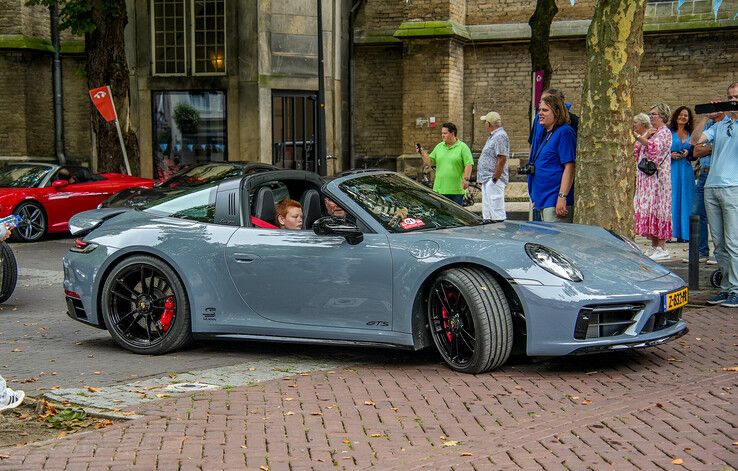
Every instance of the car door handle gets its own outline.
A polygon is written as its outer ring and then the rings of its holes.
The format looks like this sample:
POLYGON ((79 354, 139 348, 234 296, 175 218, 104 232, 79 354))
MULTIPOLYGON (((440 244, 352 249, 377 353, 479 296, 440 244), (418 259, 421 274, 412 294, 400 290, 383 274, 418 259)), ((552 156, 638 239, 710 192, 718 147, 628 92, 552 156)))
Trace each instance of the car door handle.
POLYGON ((233 258, 239 263, 251 263, 258 260, 260 258, 259 256, 255 254, 243 253, 234 253, 233 258))

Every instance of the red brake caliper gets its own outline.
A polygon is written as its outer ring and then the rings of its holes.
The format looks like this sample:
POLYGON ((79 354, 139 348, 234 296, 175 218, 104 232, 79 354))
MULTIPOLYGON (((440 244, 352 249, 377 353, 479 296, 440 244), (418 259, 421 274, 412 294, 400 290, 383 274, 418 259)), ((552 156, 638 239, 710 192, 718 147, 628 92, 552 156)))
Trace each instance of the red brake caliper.
MULTIPOLYGON (((442 306, 441 313, 443 321, 443 327, 445 331, 448 340, 450 343, 453 339, 453 335, 451 331, 449 319, 449 314, 445 306, 442 306)), ((455 298, 456 294, 455 292, 449 292, 448 295, 449 303, 455 298)))
POLYGON ((173 320, 175 315, 175 308, 174 297, 170 296, 166 300, 164 306, 164 310, 160 319, 160 324, 163 331, 168 331, 171 326, 173 320))

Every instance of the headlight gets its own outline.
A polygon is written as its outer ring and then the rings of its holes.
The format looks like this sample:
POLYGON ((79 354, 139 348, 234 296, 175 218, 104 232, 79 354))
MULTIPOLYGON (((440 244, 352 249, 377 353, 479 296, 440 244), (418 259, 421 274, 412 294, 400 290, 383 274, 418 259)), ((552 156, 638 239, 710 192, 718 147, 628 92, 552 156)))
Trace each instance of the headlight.
POLYGON ((527 243, 525 246, 525 250, 529 257, 539 266, 545 270, 561 278, 576 282, 583 281, 582 273, 575 267, 572 261, 550 248, 539 244, 527 243))
POLYGON ((638 253, 642 253, 642 250, 640 248, 633 240, 626 237, 618 233, 608 229, 606 229, 607 231, 615 237, 623 242, 627 245, 634 251, 638 253))

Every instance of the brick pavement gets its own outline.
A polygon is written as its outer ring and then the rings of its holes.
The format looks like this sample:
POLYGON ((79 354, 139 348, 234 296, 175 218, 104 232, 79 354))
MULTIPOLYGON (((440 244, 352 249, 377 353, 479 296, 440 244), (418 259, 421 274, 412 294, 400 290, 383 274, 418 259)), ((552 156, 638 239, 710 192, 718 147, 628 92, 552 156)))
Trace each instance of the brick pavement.
POLYGON ((655 349, 594 356, 560 358, 542 361, 515 360, 497 372, 477 376, 457 374, 444 367, 435 356, 426 354, 399 355, 377 350, 377 362, 350 368, 302 374, 254 385, 165 400, 132 409, 145 418, 30 446, 0 450, 0 470, 44 469, 93 470, 137 469, 184 470, 239 469, 299 470, 346 469, 440 469, 469 470, 523 469, 637 469, 738 470, 738 426, 736 400, 738 389, 738 373, 723 369, 738 365, 738 312, 723 308, 692 308, 685 313, 691 331, 687 336, 655 349))

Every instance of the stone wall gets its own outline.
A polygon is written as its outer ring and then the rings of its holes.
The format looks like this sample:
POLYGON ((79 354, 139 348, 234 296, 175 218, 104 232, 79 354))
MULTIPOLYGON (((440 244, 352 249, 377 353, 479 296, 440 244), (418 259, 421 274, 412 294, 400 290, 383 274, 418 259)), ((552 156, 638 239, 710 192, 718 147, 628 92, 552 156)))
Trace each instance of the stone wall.
MULTIPOLYGON (((405 96, 399 96, 387 87, 377 88, 370 101, 356 97, 357 130, 363 126, 363 116, 372 115, 375 107, 387 111, 402 100, 406 110, 411 107, 420 117, 436 113, 440 123, 449 116, 437 111, 453 101, 455 91, 463 90, 463 118, 459 136, 476 151, 480 151, 486 139, 480 120, 481 116, 492 110, 500 112, 504 126, 510 135, 512 152, 528 152, 528 131, 530 100, 530 61, 526 43, 507 43, 463 46, 463 80, 456 80, 453 87, 412 86, 407 83, 433 83, 435 74, 444 75, 440 70, 458 55, 449 49, 447 58, 441 50, 432 48, 433 42, 415 40, 401 48, 382 48, 383 54, 374 57, 372 69, 378 70, 377 59, 393 56, 392 67, 396 69, 396 58, 402 55, 405 65, 405 96)), ((724 97, 726 85, 738 79, 738 55, 730 45, 735 39, 735 31, 718 32, 671 35, 646 35, 640 78, 634 99, 634 112, 646 111, 655 102, 664 101, 674 108, 683 104, 693 106, 714 96, 724 97)), ((554 71, 552 86, 561 89, 572 104, 572 111, 581 115, 581 93, 586 64, 586 51, 583 39, 553 41, 551 45, 551 60, 554 71)), ((435 143, 439 141, 439 131, 416 127, 412 113, 405 112, 402 122, 403 148, 397 154, 412 153, 412 142, 435 143)), ((356 78, 359 88, 366 79, 364 48, 358 48, 356 78)), ((400 143, 399 134, 387 129, 385 134, 394 138, 385 141, 384 149, 395 149, 400 143)), ((366 145, 363 135, 356 133, 356 149, 366 145)))
MULTIPOLYGON (((466 23, 470 25, 483 24, 527 23, 535 10, 536 0, 476 0, 468 1, 466 23)), ((555 18, 557 21, 587 19, 591 20, 596 0, 577 0, 573 7, 568 0, 557 0, 558 13, 555 18)))
POLYGON ((402 116, 403 90, 403 72, 402 49, 395 47, 358 48, 355 59, 355 74, 357 78, 354 93, 355 104, 353 129, 355 142, 355 153, 356 157, 389 155, 395 157, 403 152, 401 130, 403 126, 402 116))

